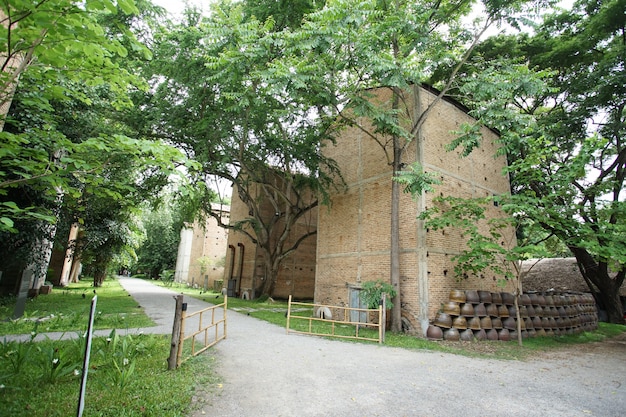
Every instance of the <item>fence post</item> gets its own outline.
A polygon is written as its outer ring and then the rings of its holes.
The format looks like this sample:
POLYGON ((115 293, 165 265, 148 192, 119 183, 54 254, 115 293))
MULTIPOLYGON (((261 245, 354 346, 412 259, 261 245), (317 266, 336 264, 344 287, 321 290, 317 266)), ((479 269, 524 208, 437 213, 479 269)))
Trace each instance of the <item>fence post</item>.
POLYGON ((176 369, 177 365, 177 361, 178 349, 180 342, 180 334, 182 318, 183 297, 182 293, 174 297, 176 301, 175 312, 172 332, 171 341, 170 355, 168 359, 168 370, 176 369))
POLYGON ((292 296, 290 293, 288 301, 288 305, 286 325, 286 333, 289 334, 290 326, 290 320, 291 306, 292 296))
POLYGON ((380 323, 379 332, 379 343, 385 343, 386 317, 386 294, 383 292, 381 301, 379 307, 379 325, 380 323))

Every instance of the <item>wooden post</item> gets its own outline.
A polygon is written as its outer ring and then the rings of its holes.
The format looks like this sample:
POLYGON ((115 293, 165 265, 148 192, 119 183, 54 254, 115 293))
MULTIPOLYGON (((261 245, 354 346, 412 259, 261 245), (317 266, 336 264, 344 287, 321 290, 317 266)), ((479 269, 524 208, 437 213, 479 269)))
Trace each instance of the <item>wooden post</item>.
POLYGON ((174 297, 176 301, 175 312, 171 340, 171 344, 170 355, 168 359, 168 370, 172 370, 177 368, 177 362, 178 348, 180 343, 182 316, 183 299, 183 295, 179 294, 174 297))
POLYGON ((383 292, 381 301, 379 307, 379 322, 380 326, 379 331, 379 343, 385 343, 386 319, 386 294, 383 292))
POLYGON ((290 325, 290 318, 291 306, 292 296, 291 294, 289 295, 288 304, 287 316, 286 327, 286 331, 287 335, 289 333, 290 325))

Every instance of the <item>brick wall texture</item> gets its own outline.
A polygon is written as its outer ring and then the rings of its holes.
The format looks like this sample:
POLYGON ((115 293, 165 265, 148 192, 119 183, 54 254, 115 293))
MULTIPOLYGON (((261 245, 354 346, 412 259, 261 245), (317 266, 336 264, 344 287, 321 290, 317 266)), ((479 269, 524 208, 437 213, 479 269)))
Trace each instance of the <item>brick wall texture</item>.
MULTIPOLYGON (((443 182, 417 201, 404 192, 400 201, 401 297, 403 321, 409 331, 418 334, 422 333, 453 289, 504 290, 496 285, 497 276, 489 273, 459 281, 454 277, 454 263, 450 260, 465 244, 457 231, 427 231, 422 222, 416 219, 420 212, 431 205, 434 196, 477 197, 509 193, 509 181, 503 170, 507 161, 504 156, 495 156, 497 148, 495 132, 484 129, 482 146, 463 159, 457 152, 447 152, 444 147, 454 138, 453 132, 472 119, 452 101, 439 101, 414 139, 408 145, 402 160, 408 165, 419 161, 426 171, 436 173, 443 182)), ((392 169, 381 146, 359 128, 347 128, 334 147, 327 147, 325 153, 338 162, 347 184, 345 192, 333 194, 331 207, 321 207, 319 213, 317 244, 317 265, 315 283, 315 302, 334 305, 349 305, 349 288, 358 286, 365 281, 381 279, 389 281, 390 269, 390 224, 392 169)), ((433 93, 421 88, 416 88, 406 96, 410 111, 425 109, 435 98, 433 93), (415 96, 419 96, 419 102, 412 101, 415 96)), ((388 90, 378 90, 377 99, 384 102, 390 99, 388 90)), ((490 216, 500 215, 495 206, 490 212, 490 216)), ((361 121, 367 129, 367 122, 361 121)), ((511 244, 514 235, 511 230, 511 244)))

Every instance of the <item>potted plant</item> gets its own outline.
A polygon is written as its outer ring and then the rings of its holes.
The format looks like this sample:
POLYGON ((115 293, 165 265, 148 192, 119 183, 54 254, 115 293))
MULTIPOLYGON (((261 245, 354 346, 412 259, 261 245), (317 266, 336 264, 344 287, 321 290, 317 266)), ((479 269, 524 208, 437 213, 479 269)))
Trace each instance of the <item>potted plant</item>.
POLYGON ((365 304, 367 309, 376 309, 382 302, 384 295, 385 299, 385 312, 387 319, 386 327, 389 327, 391 315, 390 311, 393 306, 392 298, 396 296, 396 292, 392 285, 380 279, 375 281, 367 281, 362 283, 360 292, 359 294, 361 299, 365 304))

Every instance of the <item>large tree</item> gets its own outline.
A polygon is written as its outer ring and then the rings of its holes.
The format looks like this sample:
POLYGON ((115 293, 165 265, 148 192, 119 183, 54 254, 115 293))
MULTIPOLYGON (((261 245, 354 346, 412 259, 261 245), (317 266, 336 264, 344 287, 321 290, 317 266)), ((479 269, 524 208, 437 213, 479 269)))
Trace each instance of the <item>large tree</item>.
POLYGON ((327 95, 321 85, 328 81, 320 67, 304 67, 294 51, 297 47, 288 32, 275 32, 272 18, 264 22, 246 16, 242 8, 225 1, 215 5, 208 18, 188 9, 184 21, 162 32, 155 43, 155 61, 151 68, 154 93, 137 98, 142 115, 136 119, 146 135, 163 138, 174 142, 199 164, 189 174, 198 184, 195 195, 202 199, 209 183, 216 178, 233 183, 235 191, 249 210, 249 217, 224 225, 221 213, 213 211, 210 205, 211 198, 203 198, 205 213, 215 218, 220 225, 248 235, 262 253, 265 267, 262 294, 272 295, 280 265, 302 242, 316 234, 314 225, 296 237, 294 225, 318 206, 337 173, 333 162, 324 158, 319 150, 332 138, 339 126, 334 121, 334 97, 327 95), (273 216, 268 216, 262 210, 262 205, 271 205, 273 216))
POLYGON ((396 291, 392 312, 392 330, 401 331, 400 243, 400 183, 392 180, 403 170, 405 153, 410 145, 419 135, 420 129, 432 111, 453 84, 458 70, 488 28, 499 22, 507 21, 514 22, 514 15, 524 10, 525 1, 424 1, 420 2, 399 0, 369 1, 339 0, 328 2, 324 9, 309 16, 309 21, 302 26, 303 54, 311 65, 315 62, 323 62, 327 67, 327 74, 336 81, 327 85, 332 88, 339 86, 339 95, 345 99, 343 108, 338 109, 340 119, 363 130, 381 150, 392 172, 391 180, 390 281, 396 291), (452 63, 452 68, 434 100, 425 108, 417 109, 414 104, 422 84, 428 81, 438 67, 452 63), (482 5, 483 11, 478 20, 469 23, 469 17, 475 6, 482 5), (371 88, 377 88, 389 100, 376 100, 371 88), (360 123, 365 118, 369 123, 360 123))
MULTIPOLYGON (((576 257, 581 274, 602 309, 606 310, 609 322, 624 323, 623 310, 619 295, 626 273, 626 206, 624 202, 624 181, 626 174, 626 147, 623 139, 626 132, 626 19, 623 1, 595 1, 584 0, 576 2, 571 11, 562 11, 546 16, 534 35, 492 39, 475 59, 480 69, 464 79, 462 90, 468 103, 475 102, 473 114, 487 124, 501 130, 503 143, 509 153, 511 179, 519 210, 529 216, 547 232, 559 238, 576 257), (538 71, 543 71, 543 87, 533 81, 538 71), (526 62, 526 65, 513 66, 510 60, 526 62)), ((479 144, 479 137, 469 128, 457 143, 470 150, 479 144)))

